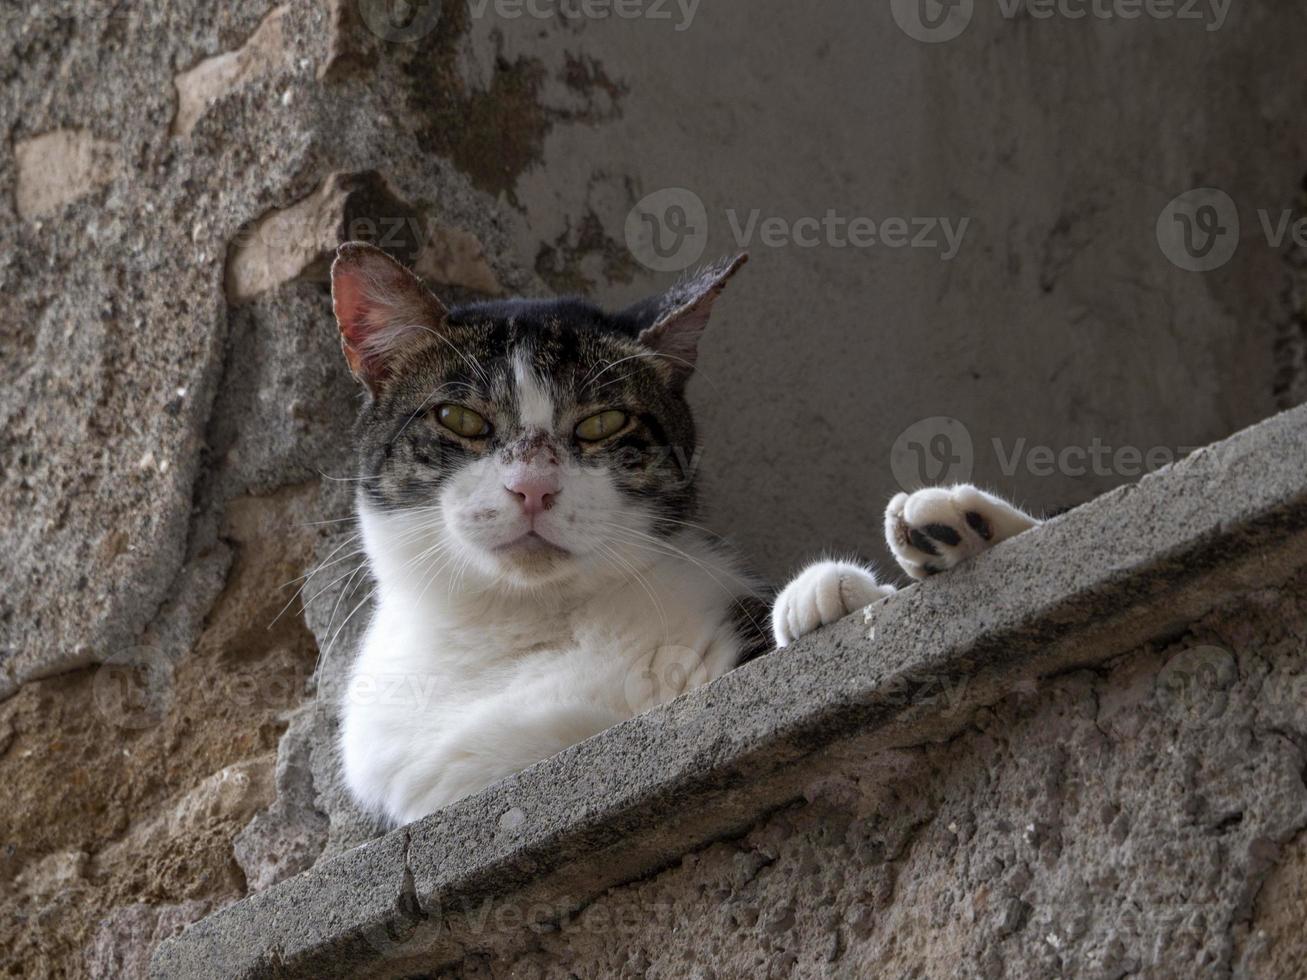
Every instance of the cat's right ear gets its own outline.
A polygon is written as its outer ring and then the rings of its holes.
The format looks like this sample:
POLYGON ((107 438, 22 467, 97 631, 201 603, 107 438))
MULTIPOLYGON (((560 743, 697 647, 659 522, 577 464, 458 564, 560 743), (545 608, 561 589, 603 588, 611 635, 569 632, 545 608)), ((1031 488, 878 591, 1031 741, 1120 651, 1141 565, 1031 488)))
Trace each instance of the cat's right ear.
POLYGON ((406 268, 377 247, 361 242, 348 242, 339 247, 331 272, 333 305, 340 333, 342 349, 353 375, 374 392, 389 377, 399 355, 426 336, 433 334, 441 327, 447 315, 446 307, 406 268))
POLYGON ((645 300, 628 309, 622 314, 637 332, 639 342, 659 356, 658 361, 673 387, 682 389, 694 369, 698 358, 699 342, 706 328, 715 302, 728 282, 749 259, 746 252, 732 258, 724 259, 684 278, 665 293, 645 300))

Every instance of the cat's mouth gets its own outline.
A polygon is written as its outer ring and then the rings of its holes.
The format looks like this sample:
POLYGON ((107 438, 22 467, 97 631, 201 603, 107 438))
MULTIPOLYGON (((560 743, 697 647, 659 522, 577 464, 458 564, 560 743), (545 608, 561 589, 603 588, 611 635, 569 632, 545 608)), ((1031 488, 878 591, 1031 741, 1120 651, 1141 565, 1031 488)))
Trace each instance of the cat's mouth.
POLYGON ((532 529, 515 540, 496 547, 495 551, 506 555, 536 558, 557 557, 563 557, 570 556, 571 552, 564 548, 548 540, 532 529))

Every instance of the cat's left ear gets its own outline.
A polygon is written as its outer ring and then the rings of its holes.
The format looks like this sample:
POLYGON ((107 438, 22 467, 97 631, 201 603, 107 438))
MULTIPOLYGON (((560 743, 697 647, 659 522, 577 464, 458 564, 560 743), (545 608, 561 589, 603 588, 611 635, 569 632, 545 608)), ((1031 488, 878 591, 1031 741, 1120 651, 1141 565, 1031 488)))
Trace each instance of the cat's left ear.
POLYGON ((340 332, 342 349, 352 373, 374 393, 390 375, 399 355, 440 328, 448 315, 445 307, 414 274, 379 248, 362 242, 349 242, 340 246, 331 271, 333 305, 340 332))
POLYGON ((662 295, 643 302, 627 311, 641 327, 638 338, 641 344, 661 355, 677 385, 683 385, 692 373, 697 362, 699 342, 707 326, 714 303, 730 279, 749 259, 746 252, 732 258, 724 259, 687 278, 662 295))

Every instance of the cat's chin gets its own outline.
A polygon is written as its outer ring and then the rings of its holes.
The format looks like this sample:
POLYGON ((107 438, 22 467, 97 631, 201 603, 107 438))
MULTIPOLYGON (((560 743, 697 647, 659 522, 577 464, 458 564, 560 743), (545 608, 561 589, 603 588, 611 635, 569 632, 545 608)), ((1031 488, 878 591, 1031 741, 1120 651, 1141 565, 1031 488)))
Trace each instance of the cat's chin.
POLYGON ((538 585, 569 576, 575 571, 576 562, 575 557, 571 552, 534 532, 531 532, 511 542, 493 549, 494 563, 500 567, 507 578, 523 585, 538 585))
POLYGON ((498 554, 512 557, 525 556, 555 555, 559 557, 570 557, 571 552, 559 545, 532 531, 506 544, 498 546, 495 550, 498 554))

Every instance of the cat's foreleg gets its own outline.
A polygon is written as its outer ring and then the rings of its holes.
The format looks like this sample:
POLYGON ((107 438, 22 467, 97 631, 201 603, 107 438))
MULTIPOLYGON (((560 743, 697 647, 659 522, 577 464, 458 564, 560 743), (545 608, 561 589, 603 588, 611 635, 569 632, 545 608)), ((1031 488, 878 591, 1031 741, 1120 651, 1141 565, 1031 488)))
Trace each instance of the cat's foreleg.
POLYGON ((780 648, 818 628, 835 622, 851 613, 896 591, 894 586, 879 583, 870 569, 854 562, 826 560, 815 563, 805 569, 781 592, 773 606, 772 622, 775 641, 780 648))
POLYGON ((546 693, 532 698, 507 696, 480 703, 468 712, 458 726, 431 742, 397 782, 399 791, 390 808, 399 823, 411 822, 457 800, 476 793, 500 779, 521 771, 624 720, 626 716, 599 704, 581 701, 551 701, 546 693))

